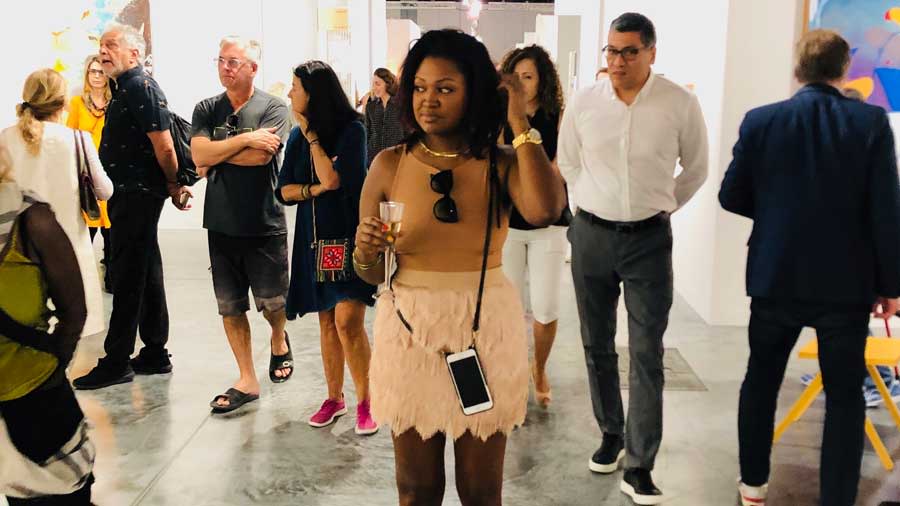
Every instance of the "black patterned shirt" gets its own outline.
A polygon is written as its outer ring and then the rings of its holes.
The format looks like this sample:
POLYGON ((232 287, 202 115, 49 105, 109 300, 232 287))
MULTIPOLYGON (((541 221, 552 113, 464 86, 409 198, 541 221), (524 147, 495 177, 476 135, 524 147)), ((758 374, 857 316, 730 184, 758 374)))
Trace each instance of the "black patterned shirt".
POLYGON ((400 116, 399 100, 393 95, 385 107, 380 99, 372 96, 365 107, 365 114, 367 137, 367 151, 368 159, 367 166, 370 165, 375 156, 384 149, 400 144, 405 135, 400 116))
POLYGON ((117 191, 140 191, 153 193, 163 197, 167 196, 166 179, 154 152, 153 146, 148 136, 148 132, 169 130, 171 123, 166 97, 153 77, 145 73, 143 67, 139 66, 122 73, 116 80, 110 80, 112 98, 107 108, 99 155, 101 161, 117 191))

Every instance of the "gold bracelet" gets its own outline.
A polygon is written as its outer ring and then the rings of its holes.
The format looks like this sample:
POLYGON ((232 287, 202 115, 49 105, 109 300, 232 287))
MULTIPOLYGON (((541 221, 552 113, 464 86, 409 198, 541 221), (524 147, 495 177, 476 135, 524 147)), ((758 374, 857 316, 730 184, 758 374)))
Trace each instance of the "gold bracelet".
POLYGON ((383 254, 379 253, 375 260, 372 262, 367 264, 360 262, 357 258, 355 249, 351 256, 353 265, 360 270, 364 271, 369 270, 373 268, 380 263, 383 259, 383 254))

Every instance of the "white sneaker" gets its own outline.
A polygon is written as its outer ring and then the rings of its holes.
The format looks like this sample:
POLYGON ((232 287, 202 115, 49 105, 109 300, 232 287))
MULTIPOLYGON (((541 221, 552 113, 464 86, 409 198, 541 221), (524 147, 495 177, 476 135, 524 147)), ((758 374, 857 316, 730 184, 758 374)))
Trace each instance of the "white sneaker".
POLYGON ((863 391, 865 403, 867 408, 874 408, 880 406, 884 401, 879 391, 876 387, 872 387, 864 386, 863 391))
POLYGON ((889 392, 892 400, 896 403, 900 402, 900 380, 894 379, 888 387, 889 392))
POLYGON ((742 506, 765 506, 768 485, 766 484, 755 487, 746 485, 738 479, 738 488, 741 498, 741 502, 742 506))

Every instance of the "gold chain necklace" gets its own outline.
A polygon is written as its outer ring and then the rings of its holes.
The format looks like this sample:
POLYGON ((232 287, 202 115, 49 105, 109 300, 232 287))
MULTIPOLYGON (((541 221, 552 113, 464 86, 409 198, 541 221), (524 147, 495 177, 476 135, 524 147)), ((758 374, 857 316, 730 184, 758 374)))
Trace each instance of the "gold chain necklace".
POLYGON ((435 151, 427 147, 424 142, 420 140, 418 144, 425 152, 432 156, 440 158, 456 158, 460 156, 469 152, 468 148, 462 151, 452 153, 435 151))

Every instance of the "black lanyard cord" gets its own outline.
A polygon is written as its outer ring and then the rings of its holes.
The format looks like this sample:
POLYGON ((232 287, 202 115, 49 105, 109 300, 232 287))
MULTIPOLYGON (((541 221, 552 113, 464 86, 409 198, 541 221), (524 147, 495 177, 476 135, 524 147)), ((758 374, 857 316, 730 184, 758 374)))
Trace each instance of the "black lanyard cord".
POLYGON ((478 332, 480 327, 480 321, 482 304, 486 275, 490 244, 491 244, 493 211, 494 211, 495 183, 497 179, 497 168, 495 152, 496 148, 491 146, 489 155, 490 161, 488 179, 489 193, 486 228, 480 280, 473 326, 473 332, 478 332))

